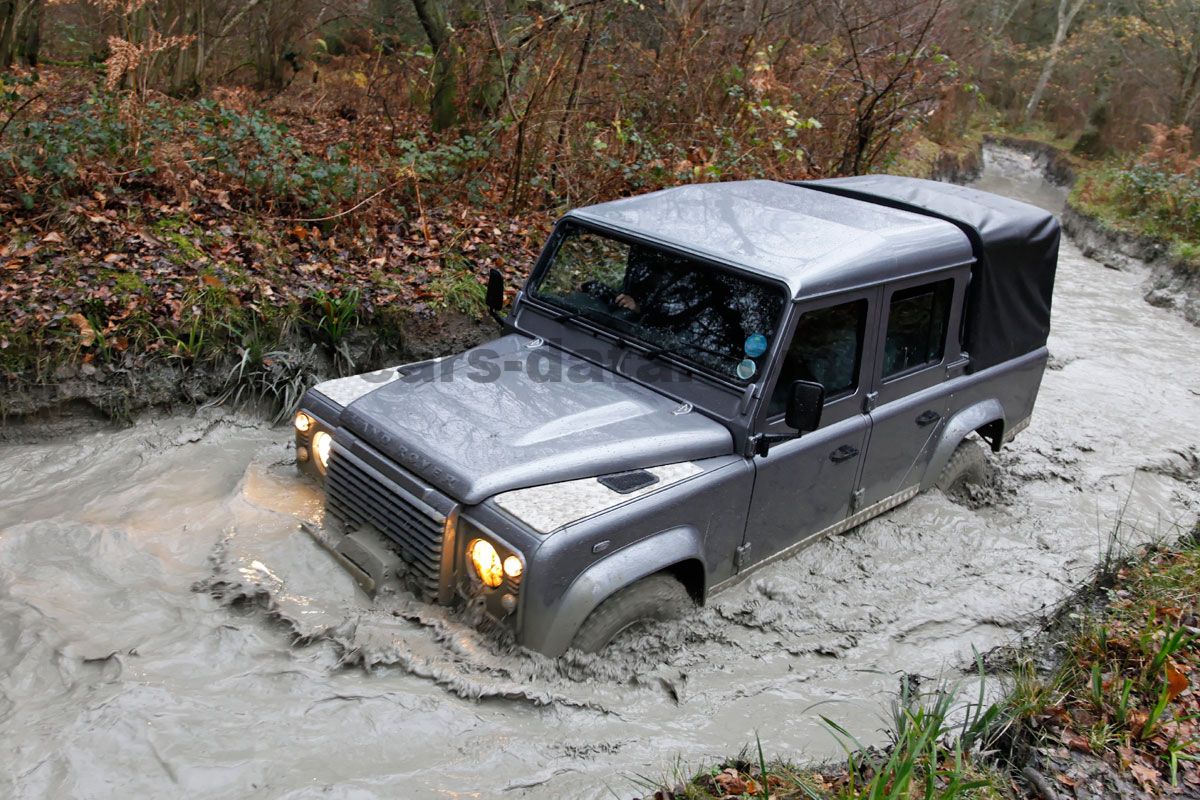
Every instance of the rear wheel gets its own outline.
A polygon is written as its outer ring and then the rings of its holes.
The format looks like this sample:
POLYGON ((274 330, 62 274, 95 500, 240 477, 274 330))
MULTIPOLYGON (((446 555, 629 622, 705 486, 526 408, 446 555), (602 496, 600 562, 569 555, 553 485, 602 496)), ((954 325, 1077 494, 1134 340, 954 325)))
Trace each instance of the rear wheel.
POLYGON ((601 651, 622 633, 649 623, 677 618, 694 608, 694 602, 683 585, 669 574, 659 573, 643 579, 620 590, 605 600, 591 612, 576 634, 572 647, 591 654, 601 651))
POLYGON ((949 496, 959 495, 969 486, 984 486, 987 480, 987 460, 983 449, 979 443, 973 440, 965 440, 960 442, 935 483, 936 487, 949 496))

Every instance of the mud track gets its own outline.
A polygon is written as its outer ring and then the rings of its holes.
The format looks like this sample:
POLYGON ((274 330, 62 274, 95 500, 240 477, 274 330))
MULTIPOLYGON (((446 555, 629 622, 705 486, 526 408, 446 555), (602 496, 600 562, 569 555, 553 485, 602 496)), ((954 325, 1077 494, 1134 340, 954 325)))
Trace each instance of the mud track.
MULTIPOLYGON (((1055 301, 1051 363, 1030 429, 994 461, 996 485, 963 503, 930 493, 869 524, 772 566, 686 620, 648 632, 603 659, 575 655, 553 662, 476 633, 469 620, 400 597, 371 607, 296 526, 296 516, 315 512, 318 500, 288 467, 288 431, 220 412, 143 421, 130 430, 95 432, 46 443, 5 446, 0 454, 0 797, 605 797, 634 795, 633 776, 668 776, 676 765, 738 750, 758 733, 770 753, 833 755, 836 747, 816 715, 834 716, 867 743, 880 740, 878 715, 901 672, 954 676, 980 651, 1017 638, 1088 575, 1116 524, 1129 541, 1171 534, 1200 511, 1200 331, 1175 315, 1142 302, 1140 272, 1110 271, 1064 246, 1055 301)), ((1063 193, 1040 179, 1025 156, 990 148, 981 186, 1059 209, 1063 193)))

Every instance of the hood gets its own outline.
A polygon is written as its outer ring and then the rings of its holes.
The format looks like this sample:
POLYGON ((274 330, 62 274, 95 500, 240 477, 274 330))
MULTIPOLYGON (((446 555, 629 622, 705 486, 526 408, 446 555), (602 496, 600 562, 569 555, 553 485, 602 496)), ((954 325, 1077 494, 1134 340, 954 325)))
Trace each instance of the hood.
POLYGON ((510 335, 451 358, 428 364, 353 401, 341 414, 341 424, 376 449, 465 504, 476 504, 502 491, 732 453, 731 433, 722 425, 694 411, 681 412, 680 403, 550 346, 529 346, 529 340, 510 335))

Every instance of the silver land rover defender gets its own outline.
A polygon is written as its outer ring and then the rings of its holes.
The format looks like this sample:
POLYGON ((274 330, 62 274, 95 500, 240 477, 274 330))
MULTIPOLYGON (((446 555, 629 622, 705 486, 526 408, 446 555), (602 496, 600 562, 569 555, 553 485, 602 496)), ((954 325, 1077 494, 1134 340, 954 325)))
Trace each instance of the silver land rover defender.
POLYGON ((933 487, 949 490, 983 470, 982 439, 996 451, 1028 424, 1043 373, 1060 231, 1057 220, 1035 207, 970 189, 915 179, 872 176, 797 183, 754 181, 691 185, 577 209, 563 216, 505 318, 501 275, 491 274, 487 301, 505 330, 499 338, 455 356, 322 383, 308 392, 295 419, 297 464, 325 486, 325 521, 309 529, 369 591, 403 587, 438 603, 473 603, 526 647, 555 657, 571 647, 595 652, 632 625, 679 614, 774 559, 789 556, 819 537, 847 530, 933 487))

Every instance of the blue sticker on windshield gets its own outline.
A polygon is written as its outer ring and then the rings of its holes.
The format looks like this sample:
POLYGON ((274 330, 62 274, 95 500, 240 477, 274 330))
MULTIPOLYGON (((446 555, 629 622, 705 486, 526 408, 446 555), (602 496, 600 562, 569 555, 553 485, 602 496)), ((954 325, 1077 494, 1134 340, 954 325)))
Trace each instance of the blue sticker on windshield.
POLYGON ((750 359, 745 359, 738 364, 736 369, 736 373, 739 378, 743 380, 748 380, 756 373, 757 367, 756 363, 750 359))
POLYGON ((755 333, 746 338, 744 345, 744 353, 752 358, 762 355, 766 350, 768 346, 768 342, 765 336, 759 333, 755 333))

